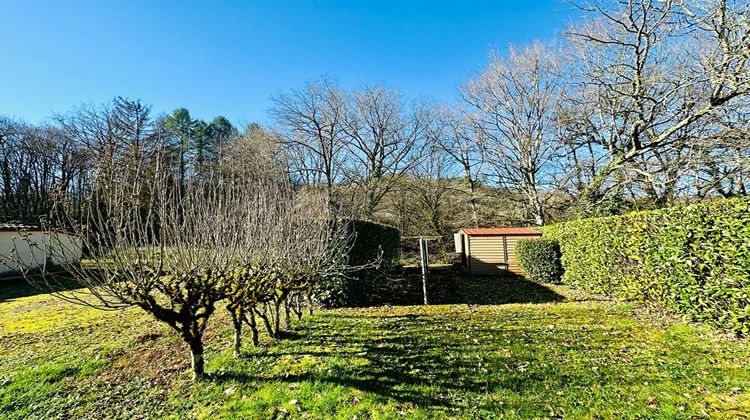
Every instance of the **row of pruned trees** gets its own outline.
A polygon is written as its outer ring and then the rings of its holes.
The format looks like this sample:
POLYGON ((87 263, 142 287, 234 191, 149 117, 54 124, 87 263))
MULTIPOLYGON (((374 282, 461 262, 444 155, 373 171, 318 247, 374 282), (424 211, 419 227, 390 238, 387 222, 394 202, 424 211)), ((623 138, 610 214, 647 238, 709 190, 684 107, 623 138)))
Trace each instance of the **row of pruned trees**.
MULTIPOLYGON (((325 189, 293 183, 289 176, 288 161, 272 134, 257 126, 249 126, 241 136, 237 133, 199 166, 186 164, 188 154, 180 154, 170 119, 150 118, 150 110, 136 101, 117 99, 113 106, 83 108, 56 120, 54 127, 37 128, 21 126, 29 130, 50 131, 51 144, 72 142, 83 155, 76 173, 83 181, 74 188, 60 183, 61 170, 50 167, 50 178, 39 185, 45 196, 44 206, 30 212, 50 238, 43 240, 28 232, 20 231, 16 240, 27 242, 21 247, 44 248, 45 252, 32 254, 63 263, 64 274, 44 271, 38 274, 30 268, 45 265, 45 261, 29 261, 14 253, 15 264, 26 268, 26 278, 70 301, 103 309, 137 306, 177 332, 189 349, 195 378, 204 375, 203 334, 212 315, 220 308, 228 310, 235 330, 234 351, 240 353, 244 326, 249 326, 254 344, 258 342, 258 328, 265 328, 271 337, 280 339, 291 318, 312 310, 319 292, 350 270, 348 252, 354 238, 340 211, 334 213, 325 189), (64 287, 71 274, 85 289, 70 291, 64 287), (70 263, 71 257, 83 249, 85 257, 80 264, 70 263), (56 233, 62 230, 69 232, 79 243, 56 233)), ((48 158, 48 154, 36 152, 29 154, 40 159, 48 158)))
MULTIPOLYGON (((229 310, 235 331, 234 354, 240 353, 244 326, 249 326, 254 344, 258 344, 258 327, 265 327, 271 337, 280 338, 293 314, 301 318, 304 311, 312 311, 316 288, 348 271, 348 250, 352 241, 351 231, 332 214, 325 191, 295 186, 282 176, 250 177, 231 166, 218 165, 213 172, 181 181, 179 167, 174 165, 164 145, 160 144, 127 165, 108 166, 105 161, 96 164, 92 174, 92 186, 80 203, 61 194, 55 198, 53 208, 43 222, 46 231, 52 232, 63 226, 82 242, 86 257, 80 264, 64 263, 65 275, 44 271, 40 277, 29 271, 27 278, 36 284, 56 291, 59 296, 72 302, 104 309, 139 307, 177 332, 190 351, 193 375, 198 378, 204 375, 203 336, 210 319, 220 305, 229 310), (71 275, 86 289, 67 291, 56 284, 71 275)), ((52 244, 33 243, 34 239, 20 231, 20 240, 26 239, 32 246, 44 246, 55 260, 66 261, 79 245, 67 241, 65 236, 51 235, 52 244)))

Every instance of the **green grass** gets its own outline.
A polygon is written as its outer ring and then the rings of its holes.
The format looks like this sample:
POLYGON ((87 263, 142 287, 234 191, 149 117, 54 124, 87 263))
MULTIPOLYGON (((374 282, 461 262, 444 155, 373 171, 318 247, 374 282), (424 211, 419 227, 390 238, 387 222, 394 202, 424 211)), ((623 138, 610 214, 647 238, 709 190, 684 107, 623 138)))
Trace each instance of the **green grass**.
POLYGON ((545 288, 490 280, 472 281, 462 278, 453 285, 460 297, 473 302, 527 302, 494 305, 464 304, 386 307, 322 311, 295 324, 287 339, 275 343, 266 339, 258 349, 249 345, 240 359, 230 353, 231 329, 222 309, 206 333, 208 379, 196 384, 190 383, 186 354, 176 335, 137 309, 108 313, 64 303, 45 294, 21 296, 0 293, 0 414, 9 418, 90 417, 130 418, 138 415, 153 417, 279 417, 340 418, 445 417, 480 418, 504 416, 511 418, 546 417, 595 418, 652 417, 669 418, 712 417, 738 418, 750 412, 750 344, 668 316, 647 311, 635 305, 595 298, 559 287, 545 288))

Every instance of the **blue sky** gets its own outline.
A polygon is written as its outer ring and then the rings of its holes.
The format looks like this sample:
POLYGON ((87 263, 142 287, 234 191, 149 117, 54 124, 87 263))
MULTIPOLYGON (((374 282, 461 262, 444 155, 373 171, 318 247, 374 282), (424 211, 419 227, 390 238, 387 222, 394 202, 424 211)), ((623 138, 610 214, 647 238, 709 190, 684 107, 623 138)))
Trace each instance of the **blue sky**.
POLYGON ((223 114, 236 124, 267 120, 269 96, 325 75, 348 87, 379 81, 400 89, 406 97, 429 96, 442 101, 453 100, 458 85, 484 65, 489 48, 504 49, 510 44, 523 44, 536 39, 553 40, 575 16, 569 5, 557 0, 502 1, 411 1, 405 0, 351 1, 150 1, 4 0, 0 2, 0 113, 38 124, 55 112, 66 112, 83 103, 103 103, 118 95, 142 100, 160 114, 185 105, 195 117, 207 119, 223 114))

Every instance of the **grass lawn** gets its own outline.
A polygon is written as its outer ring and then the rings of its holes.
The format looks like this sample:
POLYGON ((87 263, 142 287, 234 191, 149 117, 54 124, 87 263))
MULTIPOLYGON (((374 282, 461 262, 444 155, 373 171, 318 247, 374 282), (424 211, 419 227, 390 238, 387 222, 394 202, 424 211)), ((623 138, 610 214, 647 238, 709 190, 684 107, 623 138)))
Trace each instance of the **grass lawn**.
POLYGON ((496 279, 474 280, 457 278, 450 281, 457 301, 473 302, 426 306, 400 306, 322 311, 295 324, 287 339, 273 344, 267 338, 259 349, 249 346, 241 359, 230 355, 231 328, 223 309, 217 312, 206 337, 209 379, 193 385, 189 380, 187 355, 174 333, 136 309, 109 313, 67 304, 48 295, 23 292, 23 285, 4 284, 0 295, 0 417, 217 417, 389 418, 406 415, 412 417, 556 417, 587 418, 657 417, 666 418, 705 417, 738 418, 750 412, 750 343, 720 335, 707 328, 644 310, 635 305, 595 298, 565 289, 496 279))

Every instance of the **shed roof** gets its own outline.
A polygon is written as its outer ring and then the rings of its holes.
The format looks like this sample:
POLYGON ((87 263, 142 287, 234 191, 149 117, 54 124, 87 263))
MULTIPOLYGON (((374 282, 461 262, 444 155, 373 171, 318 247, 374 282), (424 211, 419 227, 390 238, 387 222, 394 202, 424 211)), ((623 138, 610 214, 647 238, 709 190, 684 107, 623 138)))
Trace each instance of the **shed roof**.
POLYGON ((462 228, 458 231, 469 235, 536 235, 540 235, 543 233, 532 228, 518 227, 505 227, 503 228, 462 228))

